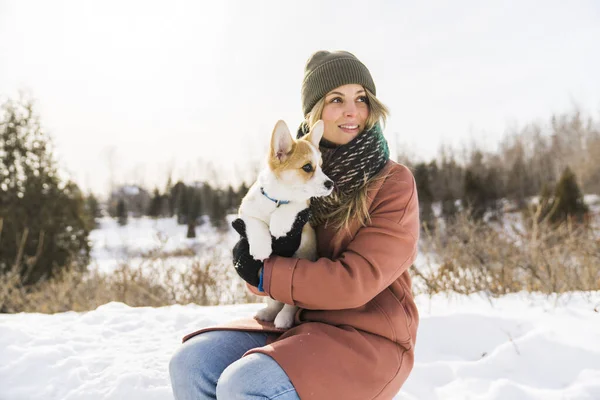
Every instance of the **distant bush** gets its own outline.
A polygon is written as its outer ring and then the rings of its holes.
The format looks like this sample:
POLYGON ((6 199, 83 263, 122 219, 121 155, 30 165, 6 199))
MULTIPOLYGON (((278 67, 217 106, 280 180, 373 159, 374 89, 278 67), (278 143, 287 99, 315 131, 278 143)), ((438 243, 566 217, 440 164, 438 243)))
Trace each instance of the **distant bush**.
POLYGON ((547 219, 539 220, 540 207, 522 224, 505 224, 485 223, 471 219, 466 211, 459 213, 453 221, 424 235, 422 242, 422 253, 426 261, 412 267, 416 290, 424 293, 453 292, 464 294, 483 292, 495 296, 521 291, 549 293, 562 293, 570 291, 587 291, 600 290, 600 232, 591 226, 568 223, 555 224, 547 219))
POLYGON ((539 218, 542 220, 546 219, 553 224, 557 224, 569 222, 580 223, 586 222, 589 210, 584 202, 584 198, 578 184, 576 176, 568 166, 563 172, 553 194, 552 194, 547 186, 543 187, 540 197, 540 208, 539 218))
POLYGON ((9 313, 24 312, 35 312, 50 313, 70 311, 85 311, 94 309, 103 304, 113 301, 121 302, 131 306, 147 306, 156 307, 181 304, 215 305, 260 302, 261 298, 250 293, 234 272, 229 253, 223 255, 216 249, 203 249, 203 257, 195 257, 188 268, 182 270, 178 263, 174 264, 168 262, 170 256, 189 256, 191 252, 182 250, 176 253, 164 253, 160 248, 144 254, 141 262, 135 262, 128 258, 123 259, 114 272, 106 274, 92 270, 88 272, 77 268, 65 268, 53 278, 33 287, 23 287, 18 275, 4 275, 0 277, 0 307, 9 313))

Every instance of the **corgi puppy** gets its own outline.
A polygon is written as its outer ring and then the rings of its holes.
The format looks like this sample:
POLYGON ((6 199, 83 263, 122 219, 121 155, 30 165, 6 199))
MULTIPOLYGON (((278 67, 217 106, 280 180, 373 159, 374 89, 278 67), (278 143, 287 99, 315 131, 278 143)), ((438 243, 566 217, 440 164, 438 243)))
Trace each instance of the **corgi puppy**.
MULTIPOLYGON (((272 133, 267 165, 259 174, 257 179, 241 202, 238 215, 245 223, 250 253, 257 260, 264 260, 271 255, 271 235, 276 238, 284 236, 289 232, 298 213, 309 206, 310 197, 328 196, 333 191, 333 182, 323 172, 321 168, 322 161, 319 146, 324 130, 324 123, 320 119, 312 126, 309 133, 297 140, 293 138, 285 122, 281 120, 276 123, 272 133)), ((293 324, 297 307, 267 298, 267 307, 259 311, 255 317, 264 321, 273 321, 276 328, 290 328, 293 324)), ((293 257, 316 260, 317 256, 315 231, 307 222, 302 229, 300 246, 293 257)))

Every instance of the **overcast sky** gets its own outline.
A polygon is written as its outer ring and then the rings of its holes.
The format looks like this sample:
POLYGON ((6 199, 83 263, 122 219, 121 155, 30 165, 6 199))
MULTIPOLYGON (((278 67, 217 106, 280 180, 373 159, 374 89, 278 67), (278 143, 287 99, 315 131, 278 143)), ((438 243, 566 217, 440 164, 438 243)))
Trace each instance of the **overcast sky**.
POLYGON ((600 1, 436 1, 432 2, 386 1, 132 1, 52 1, 0 0, 0 97, 13 96, 25 89, 36 99, 43 126, 54 139, 60 166, 86 190, 107 191, 112 165, 113 181, 165 186, 167 171, 190 180, 206 178, 209 161, 222 174, 246 170, 250 161, 262 159, 275 121, 283 118, 294 131, 301 120, 300 90, 305 62, 314 51, 343 49, 354 53, 368 66, 376 83, 378 96, 393 112, 385 133, 393 149, 401 146, 414 156, 431 159, 443 143, 457 145, 473 139, 492 148, 508 128, 548 119, 552 113, 570 111, 575 104, 595 116, 600 108, 600 1))

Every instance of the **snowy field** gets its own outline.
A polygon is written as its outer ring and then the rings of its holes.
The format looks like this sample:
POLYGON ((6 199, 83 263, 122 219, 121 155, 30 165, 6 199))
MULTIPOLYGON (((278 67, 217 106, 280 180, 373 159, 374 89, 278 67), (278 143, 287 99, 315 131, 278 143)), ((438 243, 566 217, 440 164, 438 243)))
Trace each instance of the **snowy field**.
MULTIPOLYGON (((600 291, 585 298, 577 295, 560 299, 557 303, 544 297, 521 295, 505 296, 492 304, 480 296, 446 298, 442 296, 418 298, 421 321, 416 349, 416 364, 411 376, 396 400, 472 399, 507 400, 541 399, 548 400, 581 399, 600 400, 600 291)), ((168 362, 184 334, 205 326, 251 315, 261 305, 253 304, 235 306, 201 307, 192 305, 157 308, 132 308, 120 303, 109 303, 87 313, 70 312, 53 315, 30 314, 0 315, 0 400, 110 399, 119 400, 172 400, 168 376, 168 362)))
MULTIPOLYGON (((133 266, 140 264, 143 254, 156 250, 166 253, 172 253, 184 250, 188 250, 200 257, 205 249, 216 249, 223 250, 229 254, 239 236, 233 229, 229 229, 225 232, 219 232, 207 222, 196 228, 196 238, 190 239, 186 238, 187 226, 177 224, 175 218, 168 218, 154 219, 145 217, 141 218, 130 218, 127 225, 121 227, 114 219, 106 217, 99 220, 100 228, 92 231, 90 237, 92 248, 91 254, 92 260, 91 267, 103 272, 112 272, 120 262, 126 261, 133 266)), ((194 257, 171 257, 171 260, 184 265, 194 257)), ((232 221, 237 216, 228 215, 228 222, 232 221)))
MULTIPOLYGON (((508 295, 492 302, 481 296, 418 296, 417 301, 421 318, 416 350, 416 364, 411 376, 396 400, 454 399, 459 400, 600 399, 600 292, 589 294, 574 294, 557 299, 525 294, 508 295)), ((168 376, 168 361, 185 334, 206 326, 252 315, 261 304, 249 304, 232 306, 202 307, 193 305, 156 308, 132 308, 120 303, 109 303, 87 313, 70 312, 52 315, 32 314, 0 315, 0 400, 91 400, 98 399, 165 400, 172 399, 168 376)), ((231 231, 219 234, 208 225, 198 226, 196 239, 185 239, 186 227, 177 225, 173 219, 142 219, 130 219, 128 226, 120 227, 112 219, 102 219, 100 229, 91 232, 93 267, 110 273, 123 259, 133 263, 144 253, 159 248, 167 253, 190 249, 200 256, 205 249, 219 250, 228 255, 237 236, 231 231)), ((173 261, 184 266, 192 257, 176 257, 173 261)), ((600 202, 595 198, 591 203, 598 209, 600 202)))

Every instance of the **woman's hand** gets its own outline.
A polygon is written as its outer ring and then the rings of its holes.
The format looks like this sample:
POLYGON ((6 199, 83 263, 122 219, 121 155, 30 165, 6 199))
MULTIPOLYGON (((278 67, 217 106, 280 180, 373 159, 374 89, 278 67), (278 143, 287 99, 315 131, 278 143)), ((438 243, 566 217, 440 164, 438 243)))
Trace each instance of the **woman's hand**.
MULTIPOLYGON (((237 242, 232 251, 234 266, 239 276, 252 286, 258 287, 259 285, 261 271, 264 265, 263 262, 255 259, 250 255, 245 223, 242 219, 238 218, 232 222, 232 226, 240 235, 240 240, 237 242)), ((311 213, 307 207, 297 215, 290 231, 285 236, 275 239, 272 235, 272 255, 277 255, 287 257, 292 257, 300 245, 303 226, 308 222, 311 213)))
POLYGON ((272 237, 272 254, 287 257, 292 257, 300 246, 302 231, 304 226, 308 221, 310 217, 310 211, 308 207, 298 213, 290 230, 286 235, 278 238, 272 237))
POLYGON ((249 248, 249 244, 247 239, 245 223, 242 219, 238 218, 232 222, 232 226, 240 235, 240 240, 237 242, 232 251, 234 267, 239 276, 252 286, 259 287, 259 274, 263 266, 263 262, 255 259, 250 255, 249 248))

